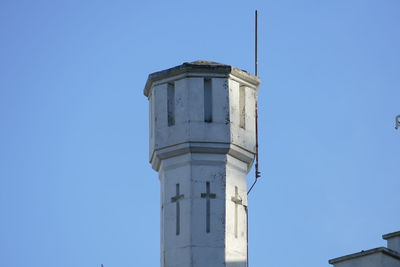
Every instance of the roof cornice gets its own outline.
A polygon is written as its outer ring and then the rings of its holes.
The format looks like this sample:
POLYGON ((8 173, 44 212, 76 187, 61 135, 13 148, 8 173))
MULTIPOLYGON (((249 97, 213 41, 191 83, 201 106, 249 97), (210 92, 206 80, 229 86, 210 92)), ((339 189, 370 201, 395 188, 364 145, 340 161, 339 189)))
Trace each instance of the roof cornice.
POLYGON ((331 264, 335 264, 340 262, 349 260, 377 253, 382 253, 386 255, 390 256, 397 259, 398 260, 400 260, 400 254, 395 251, 392 250, 385 247, 379 247, 377 248, 376 248, 359 252, 336 258, 329 260, 330 265, 331 264))
POLYGON ((207 61, 200 60, 193 62, 186 62, 181 65, 161 71, 150 74, 146 83, 144 90, 144 95, 149 97, 150 90, 154 82, 170 77, 176 76, 181 74, 190 73, 205 73, 222 74, 227 76, 232 75, 237 77, 257 87, 259 86, 260 80, 257 76, 251 74, 246 71, 228 65, 207 61))

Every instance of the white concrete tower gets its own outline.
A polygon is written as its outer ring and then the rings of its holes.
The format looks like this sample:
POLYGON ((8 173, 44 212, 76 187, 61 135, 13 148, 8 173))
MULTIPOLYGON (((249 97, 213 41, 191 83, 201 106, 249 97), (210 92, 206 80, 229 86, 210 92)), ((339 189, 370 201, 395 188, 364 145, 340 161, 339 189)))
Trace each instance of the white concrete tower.
POLYGON ((150 120, 150 161, 154 170, 158 171, 161 185, 161 267, 245 267, 247 262, 247 190, 246 175, 250 169, 255 155, 255 108, 259 79, 255 76, 231 66, 207 61, 195 61, 149 75, 144 91, 149 100, 150 120))

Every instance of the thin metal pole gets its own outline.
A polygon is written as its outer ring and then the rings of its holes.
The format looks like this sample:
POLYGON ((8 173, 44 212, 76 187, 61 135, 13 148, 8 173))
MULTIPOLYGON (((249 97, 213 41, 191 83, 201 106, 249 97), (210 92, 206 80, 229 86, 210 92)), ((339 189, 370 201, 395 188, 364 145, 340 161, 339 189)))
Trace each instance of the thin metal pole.
POLYGON ((255 74, 257 77, 258 73, 258 12, 259 11, 255 10, 255 74))
MULTIPOLYGON (((255 172, 255 176, 256 180, 261 176, 258 167, 259 169, 259 165, 258 146, 258 102, 256 98, 255 105, 255 121, 256 141, 256 157, 255 172)), ((259 11, 255 10, 255 75, 258 76, 258 12, 259 11)))
MULTIPOLYGON (((261 173, 259 171, 259 167, 258 146, 258 102, 256 98, 255 105, 255 127, 256 137, 255 166, 255 178, 254 182, 250 188, 247 193, 248 196, 249 194, 257 182, 259 177, 261 177, 261 173)), ((255 76, 258 76, 258 12, 259 11, 255 10, 255 76)), ((249 267, 249 213, 248 208, 249 207, 245 206, 246 218, 246 225, 247 253, 247 261, 246 263, 247 267, 249 267)))
MULTIPOLYGON (((255 107, 255 126, 256 142, 255 147, 256 145, 255 158, 255 178, 254 182, 248 191, 247 194, 249 194, 255 185, 259 177, 261 177, 261 174, 259 170, 259 163, 258 142, 258 102, 256 98, 255 107)), ((258 76, 258 12, 259 11, 255 10, 255 75, 258 76)))

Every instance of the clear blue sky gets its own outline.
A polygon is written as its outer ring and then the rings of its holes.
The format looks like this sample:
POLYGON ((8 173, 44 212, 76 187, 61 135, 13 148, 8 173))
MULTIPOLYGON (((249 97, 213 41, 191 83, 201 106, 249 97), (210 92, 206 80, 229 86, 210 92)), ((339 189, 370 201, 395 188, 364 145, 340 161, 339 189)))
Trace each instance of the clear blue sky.
POLYGON ((0 267, 100 267, 159 266, 159 184, 157 176, 148 163, 148 107, 142 91, 149 73, 199 59, 211 60, 253 71, 253 11, 257 8, 260 13, 260 130, 262 178, 250 196, 250 267, 328 266, 327 259, 386 244, 379 235, 400 229, 400 131, 394 130, 394 118, 400 111, 400 4, 399 0, 273 1, 49 1, 21 1, 1 0, 0 8, 0 267))

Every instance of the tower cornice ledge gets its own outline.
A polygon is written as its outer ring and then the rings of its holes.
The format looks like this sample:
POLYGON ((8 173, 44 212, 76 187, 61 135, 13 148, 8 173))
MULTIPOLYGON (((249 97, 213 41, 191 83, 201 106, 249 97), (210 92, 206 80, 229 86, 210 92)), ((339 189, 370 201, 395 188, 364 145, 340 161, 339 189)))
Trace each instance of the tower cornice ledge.
POLYGON ((159 171, 161 161, 169 158, 191 153, 218 154, 226 154, 231 156, 247 164, 249 172, 252 165, 254 158, 255 154, 236 145, 231 143, 205 142, 187 142, 183 143, 177 144, 170 146, 161 148, 153 151, 150 162, 154 170, 159 171))
POLYGON ((144 95, 148 97, 152 86, 154 82, 165 79, 169 77, 176 76, 183 74, 198 73, 206 73, 219 74, 226 75, 227 78, 230 75, 237 77, 244 81, 257 87, 259 86, 260 82, 259 78, 256 76, 251 74, 244 70, 242 70, 232 66, 219 63, 202 60, 191 62, 186 62, 181 65, 161 71, 150 74, 146 83, 144 90, 144 95))

